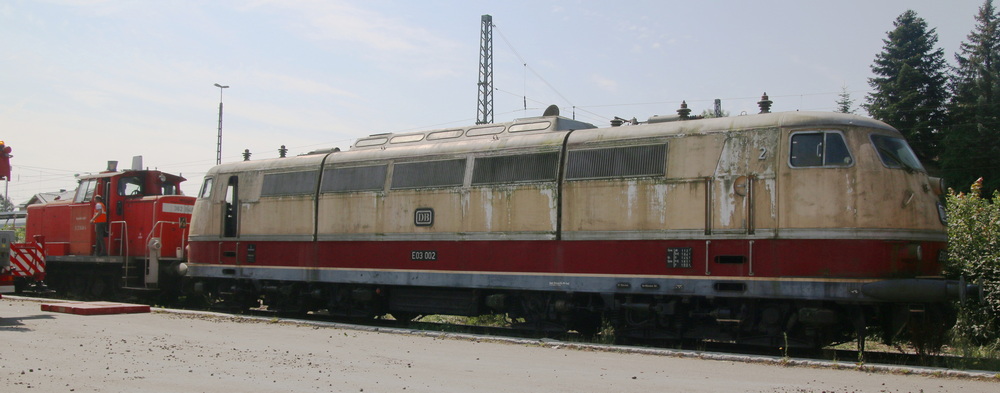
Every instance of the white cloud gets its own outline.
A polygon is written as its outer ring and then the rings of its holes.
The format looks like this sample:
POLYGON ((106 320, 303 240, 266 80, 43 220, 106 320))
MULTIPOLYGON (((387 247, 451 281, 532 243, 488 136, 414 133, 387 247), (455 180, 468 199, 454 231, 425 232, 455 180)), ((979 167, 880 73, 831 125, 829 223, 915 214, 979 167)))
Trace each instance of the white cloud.
POLYGON ((595 74, 590 76, 591 81, 597 85, 600 89, 611 92, 617 92, 619 85, 617 81, 595 74))
POLYGON ((309 39, 317 41, 330 41, 355 43, 363 46, 361 55, 377 53, 396 56, 404 55, 431 54, 451 50, 458 46, 455 42, 435 34, 423 28, 407 25, 403 19, 387 16, 374 11, 357 7, 347 2, 341 1, 309 0, 290 1, 282 0, 261 0, 247 6, 247 10, 273 8, 288 11, 294 18, 288 21, 288 28, 309 39))

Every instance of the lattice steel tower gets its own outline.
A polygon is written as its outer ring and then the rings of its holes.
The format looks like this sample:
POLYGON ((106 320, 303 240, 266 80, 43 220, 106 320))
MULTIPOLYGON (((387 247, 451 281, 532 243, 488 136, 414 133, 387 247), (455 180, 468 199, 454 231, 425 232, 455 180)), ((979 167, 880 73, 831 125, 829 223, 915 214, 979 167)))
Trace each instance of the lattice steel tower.
POLYGON ((494 119, 493 90, 493 59, 492 36, 492 19, 491 15, 482 15, 481 39, 480 52, 479 77, 478 86, 479 90, 478 107, 477 124, 486 124, 493 123, 494 119))

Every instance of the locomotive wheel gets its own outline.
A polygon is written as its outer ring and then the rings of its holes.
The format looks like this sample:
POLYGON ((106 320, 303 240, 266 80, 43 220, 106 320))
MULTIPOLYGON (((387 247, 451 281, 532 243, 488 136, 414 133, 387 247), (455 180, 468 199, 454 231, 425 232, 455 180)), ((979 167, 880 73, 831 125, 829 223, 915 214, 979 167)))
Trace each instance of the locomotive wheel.
POLYGON ((597 335, 602 329, 603 318, 601 314, 593 312, 586 312, 581 311, 573 313, 569 327, 569 330, 574 330, 586 337, 592 337, 597 335))
POLYGON ((947 335, 947 331, 953 324, 947 312, 937 305, 926 305, 923 311, 913 311, 908 322, 908 331, 910 335, 910 341, 919 354, 925 355, 939 353, 944 343, 944 339, 947 335))
POLYGON ((87 290, 89 286, 88 279, 85 275, 77 275, 74 277, 70 278, 67 287, 66 291, 68 296, 72 298, 83 299, 87 293, 87 290))
POLYGON ((95 275, 88 289, 87 294, 91 297, 97 299, 103 299, 106 293, 108 286, 105 282, 105 278, 99 275, 95 275))

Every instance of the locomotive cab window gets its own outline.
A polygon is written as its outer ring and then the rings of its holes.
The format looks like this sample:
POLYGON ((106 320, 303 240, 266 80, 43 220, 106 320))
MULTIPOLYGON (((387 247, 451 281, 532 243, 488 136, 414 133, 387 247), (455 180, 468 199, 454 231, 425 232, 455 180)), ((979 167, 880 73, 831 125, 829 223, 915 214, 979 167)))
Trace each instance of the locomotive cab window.
POLYGON ((213 182, 213 178, 209 177, 210 178, 205 178, 200 191, 198 197, 203 199, 211 197, 211 193, 213 182))
POLYGON ((86 180, 81 182, 78 187, 74 198, 74 202, 78 203, 87 202, 91 201, 95 191, 96 187, 96 180, 90 179, 92 180, 86 180))
POLYGON ((142 179, 138 177, 132 176, 134 177, 124 177, 119 179, 118 184, 118 195, 123 196, 140 196, 143 194, 142 187, 142 179))
POLYGON ((841 132, 837 131, 794 132, 791 137, 790 160, 791 167, 847 167, 852 165, 854 161, 841 132))
POLYGON ((161 195, 180 195, 179 189, 177 184, 165 182, 161 184, 161 195))
POLYGON ((901 168, 910 171, 923 171, 924 169, 912 150, 902 138, 883 135, 873 134, 870 138, 875 149, 883 165, 889 168, 901 168))

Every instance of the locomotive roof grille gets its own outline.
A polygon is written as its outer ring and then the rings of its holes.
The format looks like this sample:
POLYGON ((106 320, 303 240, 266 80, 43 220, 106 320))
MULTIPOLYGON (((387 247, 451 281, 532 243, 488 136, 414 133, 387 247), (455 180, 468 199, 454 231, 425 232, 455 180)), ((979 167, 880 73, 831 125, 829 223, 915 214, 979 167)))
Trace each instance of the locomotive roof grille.
POLYGON ((412 144, 423 142, 439 141, 451 139, 460 140, 467 138, 475 138, 493 136, 498 138, 511 133, 523 134, 570 130, 598 128, 592 124, 558 116, 545 116, 530 118, 518 119, 511 122, 493 124, 484 126, 479 125, 462 128, 435 130, 401 134, 381 133, 358 139, 352 147, 352 150, 363 149, 385 148, 391 145, 412 144))

